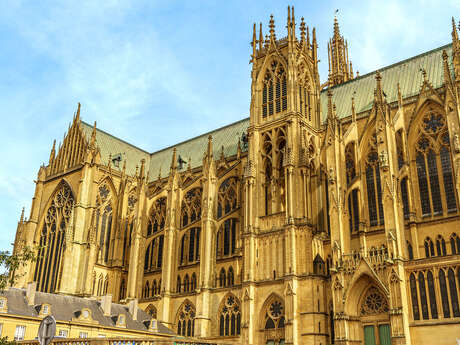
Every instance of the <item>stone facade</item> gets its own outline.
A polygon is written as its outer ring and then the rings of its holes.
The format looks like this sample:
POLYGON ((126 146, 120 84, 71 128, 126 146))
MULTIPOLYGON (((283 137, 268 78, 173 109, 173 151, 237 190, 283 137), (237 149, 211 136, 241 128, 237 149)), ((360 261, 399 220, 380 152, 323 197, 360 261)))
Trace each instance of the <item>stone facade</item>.
POLYGON ((366 75, 354 77, 346 43, 340 35, 337 21, 329 47, 330 74, 325 85, 320 85, 315 28, 311 34, 302 17, 297 33, 293 8, 288 10, 287 37, 277 39, 273 17, 266 37, 253 26, 250 118, 155 153, 146 152, 81 121, 79 108, 61 146, 53 146, 48 165, 40 167, 29 219, 20 218, 16 237, 15 252, 25 245, 41 245, 39 261, 26 267, 17 287, 36 280, 40 291, 82 296, 113 295, 115 301, 126 302, 139 299, 139 305, 180 334, 219 339, 242 344, 418 344, 435 338, 438 344, 453 344, 460 331, 460 221, 458 204, 460 199, 460 43, 455 22, 452 26, 452 43, 366 75))

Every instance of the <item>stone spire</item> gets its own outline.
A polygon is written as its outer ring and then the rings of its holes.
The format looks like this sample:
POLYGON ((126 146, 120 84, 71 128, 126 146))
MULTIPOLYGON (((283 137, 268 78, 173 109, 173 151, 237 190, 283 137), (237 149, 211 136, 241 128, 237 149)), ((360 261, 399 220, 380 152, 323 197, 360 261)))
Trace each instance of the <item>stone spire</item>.
POLYGON ((334 86, 340 84, 354 78, 353 77, 352 66, 351 62, 348 57, 348 45, 346 40, 340 34, 339 24, 336 16, 334 19, 333 36, 330 40, 328 44, 329 75, 328 82, 330 86, 334 86))

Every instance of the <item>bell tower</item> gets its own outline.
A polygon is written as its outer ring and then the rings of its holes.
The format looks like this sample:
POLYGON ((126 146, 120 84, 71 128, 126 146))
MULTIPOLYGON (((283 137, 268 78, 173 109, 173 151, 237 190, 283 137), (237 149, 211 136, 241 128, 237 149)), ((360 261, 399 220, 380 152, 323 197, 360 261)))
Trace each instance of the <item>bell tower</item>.
POLYGON ((300 310, 297 302, 310 296, 302 296, 308 291, 324 291, 320 283, 304 277, 313 273, 313 262, 318 252, 322 251, 322 242, 313 246, 314 237, 323 231, 323 201, 321 190, 319 155, 321 123, 320 94, 316 32, 314 27, 310 38, 310 30, 302 17, 297 33, 294 8, 288 7, 286 28, 287 36, 281 37, 276 34, 274 17, 270 17, 267 35, 263 34, 262 24, 253 27, 252 54, 250 124, 248 128, 249 152, 244 174, 245 196, 245 208, 243 234, 245 244, 243 282, 246 286, 245 297, 249 314, 254 303, 264 303, 269 308, 282 307, 283 313, 273 319, 275 328, 265 333, 256 331, 266 326, 252 323, 266 316, 247 320, 248 328, 244 344, 266 343, 268 334, 278 339, 284 339, 286 344, 303 343, 308 340, 297 332, 299 323, 318 325, 318 320, 311 320, 317 315, 306 305, 300 310), (268 286, 262 287, 255 282, 274 280, 275 286, 268 287, 271 292, 281 289, 272 300, 267 300, 268 286), (286 323, 278 329, 277 318, 285 317, 286 323), (299 310, 306 313, 302 317, 298 317, 299 310))

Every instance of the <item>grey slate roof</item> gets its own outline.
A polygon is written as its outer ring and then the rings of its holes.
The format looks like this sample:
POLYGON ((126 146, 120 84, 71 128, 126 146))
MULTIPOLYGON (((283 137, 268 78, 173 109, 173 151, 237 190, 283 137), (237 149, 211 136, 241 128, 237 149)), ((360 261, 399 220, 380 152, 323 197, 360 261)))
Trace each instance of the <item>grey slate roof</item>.
MULTIPOLYGON (((136 166, 140 164, 141 159, 145 159, 150 181, 157 179, 160 169, 162 178, 168 176, 174 146, 177 150, 177 156, 188 162, 190 158, 192 168, 201 166, 203 155, 207 147, 208 134, 213 136, 213 144, 214 158, 219 159, 222 145, 226 157, 236 154, 238 141, 249 125, 249 117, 234 123, 151 154, 97 128, 96 142, 100 149, 102 162, 106 164, 110 155, 122 154, 122 159, 127 161, 127 174, 134 175, 136 166)), ((383 88, 387 96, 387 102, 397 101, 397 85, 399 81, 403 99, 419 94, 422 83, 421 67, 426 70, 428 79, 435 89, 443 84, 442 52, 445 48, 450 57, 453 45, 449 44, 380 69, 383 88)), ((351 97, 355 97, 355 108, 357 114, 370 110, 373 102, 375 85, 375 72, 372 72, 331 88, 338 118, 343 118, 351 115, 351 97)), ((320 98, 323 121, 327 115, 327 89, 321 92, 320 98)), ((84 131, 87 138, 91 136, 92 126, 82 122, 84 131)))
MULTIPOLYGON (((143 322, 152 319, 146 312, 139 308, 137 316, 137 320, 133 320, 128 310, 128 306, 112 303, 111 308, 111 316, 104 316, 100 303, 94 299, 38 292, 35 295, 34 306, 29 306, 26 297, 26 292, 24 289, 10 288, 0 295, 6 297, 8 310, 7 314, 32 317, 39 317, 39 308, 35 308, 45 303, 51 306, 50 314, 54 316, 57 321, 70 321, 77 316, 82 309, 86 308, 91 311, 91 318, 97 321, 101 326, 116 327, 116 318, 112 318, 120 314, 124 314, 126 318, 126 329, 142 331, 148 331, 148 326, 143 322)), ((175 333, 160 322, 158 322, 158 333, 167 334, 173 335, 175 333)))

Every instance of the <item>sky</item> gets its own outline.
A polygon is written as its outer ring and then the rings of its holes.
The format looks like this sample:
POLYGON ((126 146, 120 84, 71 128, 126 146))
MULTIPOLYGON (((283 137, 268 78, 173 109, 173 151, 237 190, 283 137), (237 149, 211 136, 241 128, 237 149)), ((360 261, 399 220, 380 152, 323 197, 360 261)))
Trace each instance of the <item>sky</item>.
POLYGON ((25 217, 29 216, 39 166, 48 161, 53 140, 61 141, 80 101, 82 120, 91 123, 96 121, 99 128, 150 152, 158 150, 249 116, 250 92, 250 59, 253 22, 262 22, 266 34, 270 14, 274 14, 277 36, 286 36, 287 5, 294 5, 297 24, 302 16, 310 27, 316 27, 319 51, 321 81, 327 80, 327 42, 332 34, 334 13, 337 8, 341 34, 348 40, 349 54, 355 71, 359 71, 361 75, 451 42, 451 16, 460 18, 460 0, 440 0, 294 1, 199 1, 113 0, 43 1, 3 0, 0 15, 0 115, 1 119, 0 132, 0 250, 11 250, 21 210, 25 206, 25 217))

